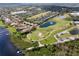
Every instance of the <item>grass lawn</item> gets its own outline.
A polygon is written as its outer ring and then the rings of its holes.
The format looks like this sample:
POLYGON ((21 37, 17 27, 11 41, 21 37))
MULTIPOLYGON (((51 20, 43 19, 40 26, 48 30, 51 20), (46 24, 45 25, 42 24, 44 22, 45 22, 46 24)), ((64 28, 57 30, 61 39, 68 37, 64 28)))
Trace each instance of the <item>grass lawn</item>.
POLYGON ((17 32, 15 28, 10 26, 7 27, 9 28, 7 28, 11 34, 15 32, 17 32))
POLYGON ((40 38, 38 34, 41 33, 39 31, 35 31, 29 34, 28 35, 29 38, 27 39, 34 40, 32 41, 37 40, 40 38))
POLYGON ((75 37, 79 36, 79 34, 77 35, 72 35, 69 33, 70 34, 66 33, 60 36, 62 38, 74 37, 75 37))
POLYGON ((0 26, 5 26, 2 21, 0 18, 0 26))
POLYGON ((72 35, 68 33, 66 33, 62 35, 60 35, 61 38, 65 38, 73 36, 72 35))
POLYGON ((52 44, 57 41, 54 37, 55 34, 64 30, 57 30, 53 32, 52 32, 51 36, 50 36, 46 39, 41 41, 42 44, 52 44))
POLYGON ((48 36, 47 38, 48 34, 46 37, 47 37, 46 39, 42 40, 41 41, 42 44, 48 44, 53 43, 57 41, 54 37, 53 31, 49 37, 48 36))

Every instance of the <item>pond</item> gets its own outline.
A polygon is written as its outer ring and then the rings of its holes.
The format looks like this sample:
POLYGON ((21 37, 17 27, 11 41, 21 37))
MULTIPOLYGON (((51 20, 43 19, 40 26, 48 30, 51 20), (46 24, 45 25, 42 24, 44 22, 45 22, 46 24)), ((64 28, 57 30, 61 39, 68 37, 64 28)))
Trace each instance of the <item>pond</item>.
POLYGON ((47 27, 53 25, 57 24, 55 23, 57 22, 50 21, 45 23, 44 23, 39 26, 42 27, 47 27))
POLYGON ((21 54, 17 53, 17 48, 11 43, 9 34, 8 30, 2 27, 0 27, 0 56, 17 56, 21 54))
POLYGON ((75 28, 71 30, 70 33, 70 34, 75 35, 79 34, 79 29, 77 28, 75 28))

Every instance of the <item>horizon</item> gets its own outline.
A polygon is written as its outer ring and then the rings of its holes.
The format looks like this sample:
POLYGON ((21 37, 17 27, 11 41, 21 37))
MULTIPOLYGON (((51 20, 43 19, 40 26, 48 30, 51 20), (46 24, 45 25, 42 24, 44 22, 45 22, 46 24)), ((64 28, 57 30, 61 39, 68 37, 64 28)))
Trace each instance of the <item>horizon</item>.
POLYGON ((18 6, 16 7, 21 6, 37 6, 50 5, 55 6, 59 6, 72 7, 79 7, 79 3, 0 3, 0 7, 11 7, 9 6, 14 7, 18 6))

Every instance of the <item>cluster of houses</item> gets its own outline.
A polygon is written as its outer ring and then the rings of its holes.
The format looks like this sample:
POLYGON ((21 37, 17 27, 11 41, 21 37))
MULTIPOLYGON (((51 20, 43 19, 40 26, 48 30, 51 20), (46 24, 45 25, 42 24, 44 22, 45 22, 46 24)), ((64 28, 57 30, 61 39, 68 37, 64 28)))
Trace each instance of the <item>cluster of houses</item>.
MULTIPOLYGON (((34 29, 39 25, 32 23, 28 22, 23 20, 23 16, 22 18, 19 14, 23 15, 23 14, 26 15, 24 14, 30 15, 34 16, 33 15, 43 12, 41 10, 41 8, 31 7, 29 8, 16 8, 6 9, 2 10, 4 9, 0 9, 1 13, 0 12, 1 18, 4 22, 5 23, 10 25, 14 27, 19 31, 22 33, 30 32, 30 31, 34 29), (5 12, 4 13, 4 11, 5 11, 5 12), (7 11, 7 12, 6 13, 6 11, 7 11), (17 17, 18 16, 20 17, 17 17)), ((26 16, 24 16, 24 17, 25 17, 26 16)))
POLYGON ((51 13, 53 12, 49 11, 47 12, 41 13, 28 18, 26 19, 31 20, 44 20, 44 18, 48 17, 53 14, 51 13))
POLYGON ((7 24, 9 24, 14 27, 19 31, 22 33, 26 33, 31 31, 37 27, 37 24, 35 24, 28 22, 22 20, 13 16, 11 19, 6 17, 2 15, 1 17, 3 21, 7 24))
POLYGON ((22 16, 22 14, 27 15, 34 16, 32 15, 38 14, 43 12, 45 11, 40 8, 34 7, 27 7, 25 8, 16 8, 16 9, 11 11, 10 14, 13 15, 17 15, 21 14, 22 16))
POLYGON ((54 17, 58 15, 58 13, 50 11, 45 11, 47 12, 40 13, 27 18, 27 20, 32 21, 34 23, 40 24, 41 23, 49 19, 50 18, 54 17))

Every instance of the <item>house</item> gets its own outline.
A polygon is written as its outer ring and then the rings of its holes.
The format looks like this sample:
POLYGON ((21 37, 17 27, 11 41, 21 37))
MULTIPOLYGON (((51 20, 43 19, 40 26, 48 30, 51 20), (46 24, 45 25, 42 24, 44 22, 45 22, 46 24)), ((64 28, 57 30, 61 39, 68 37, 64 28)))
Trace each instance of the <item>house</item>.
POLYGON ((12 22, 13 23, 9 24, 16 28, 19 32, 24 33, 30 32, 32 30, 37 27, 37 24, 34 24, 20 19, 15 17, 13 17, 12 22))

